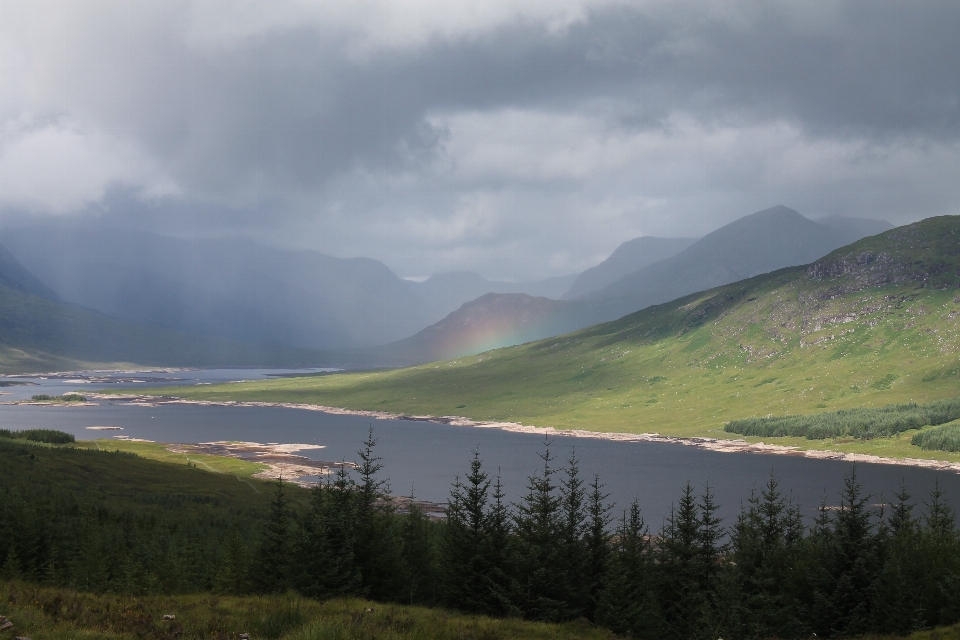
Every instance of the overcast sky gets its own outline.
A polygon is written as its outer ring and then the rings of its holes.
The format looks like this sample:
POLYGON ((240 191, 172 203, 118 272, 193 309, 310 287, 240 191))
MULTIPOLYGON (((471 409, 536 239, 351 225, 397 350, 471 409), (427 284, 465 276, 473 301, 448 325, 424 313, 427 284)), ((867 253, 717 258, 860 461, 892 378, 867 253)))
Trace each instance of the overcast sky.
POLYGON ((0 225, 22 224, 23 220, 95 217, 103 222, 183 235, 249 235, 278 246, 308 247, 342 257, 362 255, 382 260, 404 277, 468 268, 490 277, 522 280, 576 272, 601 260, 621 242, 639 235, 694 236, 765 207, 783 203, 812 218, 833 215, 876 217, 899 223, 960 210, 960 2, 941 2, 658 2, 548 0, 283 2, 273 0, 84 2, 0 1, 0 225))

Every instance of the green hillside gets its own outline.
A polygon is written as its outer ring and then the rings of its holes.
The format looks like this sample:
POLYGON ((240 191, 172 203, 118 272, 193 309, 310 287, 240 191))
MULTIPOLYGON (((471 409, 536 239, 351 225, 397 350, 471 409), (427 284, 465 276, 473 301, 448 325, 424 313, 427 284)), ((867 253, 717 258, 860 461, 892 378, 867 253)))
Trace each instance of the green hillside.
MULTIPOLYGON (((480 420, 508 420, 543 426, 617 432, 652 432, 681 436, 739 437, 724 432, 724 423, 732 419, 773 414, 809 414, 828 410, 960 397, 960 216, 929 219, 862 240, 834 252, 809 266, 785 269, 693 295, 572 334, 450 361, 385 372, 348 374, 175 390, 175 394, 193 398, 284 401, 430 415, 461 415, 480 420)), ((900 439, 848 444, 847 449, 871 451, 894 445, 909 448, 910 431, 900 439)), ((783 439, 810 448, 806 439, 783 439)), ((837 441, 820 441, 817 447, 832 447, 837 441)))
POLYGON ((316 364, 320 355, 312 350, 250 344, 193 335, 149 325, 118 320, 76 305, 68 304, 24 292, 0 284, 0 374, 42 371, 151 366, 209 367, 214 366, 288 366, 316 364))

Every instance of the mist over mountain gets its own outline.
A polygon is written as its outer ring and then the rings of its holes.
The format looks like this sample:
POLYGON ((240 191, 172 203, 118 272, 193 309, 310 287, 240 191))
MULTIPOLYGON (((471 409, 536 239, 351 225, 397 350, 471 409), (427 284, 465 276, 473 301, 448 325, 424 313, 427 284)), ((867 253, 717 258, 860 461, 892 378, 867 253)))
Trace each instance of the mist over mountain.
POLYGON ((777 206, 744 217, 719 229, 696 241, 687 239, 639 238, 618 247, 621 258, 613 261, 613 256, 586 277, 577 279, 584 287, 615 271, 616 267, 638 257, 645 245, 667 252, 685 242, 689 245, 668 258, 648 264, 607 286, 561 304, 485 295, 407 340, 385 347, 376 353, 407 364, 419 363, 455 357, 499 346, 508 346, 555 335, 619 318, 647 307, 786 267, 807 264, 842 246, 891 227, 886 221, 832 218, 825 223, 813 222, 786 206, 777 206))
POLYGON ((515 283, 489 280, 474 272, 463 271, 437 274, 420 283, 411 283, 417 294, 421 296, 439 318, 445 317, 465 303, 475 300, 489 293, 509 293, 526 294, 530 296, 559 299, 578 276, 572 275, 555 277, 537 281, 515 283))
POLYGON ((10 251, 0 244, 0 286, 6 287, 12 290, 34 295, 52 300, 59 300, 59 296, 19 263, 10 251))
POLYGON ((0 283, 0 374, 143 366, 182 367, 298 367, 319 365, 324 356, 315 351, 271 345, 246 343, 208 336, 201 336, 163 328, 156 325, 119 320, 77 305, 58 301, 0 283))
POLYGON ((596 266, 585 270, 576 278, 568 290, 563 294, 562 299, 573 299, 583 296, 612 284, 629 274, 653 263, 674 256, 698 240, 694 238, 663 238, 651 236, 643 236, 624 242, 605 260, 596 266))
POLYGON ((464 304, 442 320, 405 339, 386 346, 365 350, 363 355, 367 363, 380 365, 415 364, 444 360, 527 342, 549 336, 566 333, 593 323, 590 306, 580 303, 533 296, 521 293, 489 293, 464 304))
POLYGON ((270 343, 309 348, 345 349, 387 343, 410 336, 437 319, 407 283, 380 262, 367 258, 340 259, 311 251, 295 251, 267 248, 247 239, 185 240, 150 233, 115 230, 37 226, 4 230, 4 239, 15 258, 64 299, 125 320, 150 322, 171 329, 257 343, 270 343))
POLYGON ((786 267, 807 264, 838 248, 869 234, 872 229, 885 224, 881 221, 851 222, 847 219, 834 219, 831 225, 814 222, 792 209, 779 205, 741 218, 705 236, 674 256, 646 266, 601 289, 582 296, 583 300, 602 301, 610 320, 652 305, 667 302, 688 294, 701 291, 786 267))

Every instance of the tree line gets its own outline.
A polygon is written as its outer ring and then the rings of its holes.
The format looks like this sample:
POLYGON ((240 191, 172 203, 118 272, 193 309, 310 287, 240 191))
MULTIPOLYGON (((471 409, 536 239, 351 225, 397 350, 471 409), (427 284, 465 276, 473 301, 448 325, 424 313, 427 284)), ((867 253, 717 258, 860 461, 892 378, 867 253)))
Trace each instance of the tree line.
POLYGON ((937 487, 920 509, 904 488, 890 505, 875 506, 852 470, 836 509, 822 503, 812 524, 803 522, 799 505, 785 497, 775 477, 747 499, 735 521, 723 522, 710 488, 683 487, 667 520, 652 532, 636 502, 616 512, 599 477, 582 478, 575 454, 558 466, 548 445, 520 500, 508 503, 499 479, 485 470, 478 452, 452 487, 445 521, 432 521, 413 504, 407 514, 398 514, 388 494, 372 431, 360 452, 356 471, 344 464, 324 483, 310 490, 308 502, 290 501, 291 488, 278 481, 269 510, 254 521, 228 505, 193 504, 164 512, 89 506, 48 486, 43 494, 29 495, 29 488, 0 487, 0 511, 15 516, 0 518, 0 555, 3 575, 94 590, 149 592, 206 591, 241 594, 294 591, 320 599, 349 596, 453 608, 467 612, 551 621, 583 618, 633 638, 767 638, 844 637, 867 633, 900 633, 960 621, 960 541, 954 515, 937 487), (85 576, 92 571, 100 582, 85 576))

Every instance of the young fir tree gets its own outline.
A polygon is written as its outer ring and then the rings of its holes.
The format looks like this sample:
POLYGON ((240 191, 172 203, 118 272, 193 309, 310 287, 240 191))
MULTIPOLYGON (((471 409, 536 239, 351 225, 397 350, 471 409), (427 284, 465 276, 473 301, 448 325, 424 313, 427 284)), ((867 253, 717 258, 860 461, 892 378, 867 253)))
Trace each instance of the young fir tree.
POLYGON ((926 512, 923 518, 919 547, 915 553, 916 561, 923 567, 924 573, 923 595, 924 615, 930 625, 941 625, 960 618, 960 603, 957 602, 956 593, 960 592, 960 543, 955 522, 955 514, 945 501, 945 494, 937 481, 929 499, 925 504, 926 512))
POLYGON ((465 611, 477 613, 490 613, 490 607, 485 579, 490 571, 487 561, 487 507, 490 483, 487 473, 483 471, 479 452, 475 450, 470 465, 470 471, 464 480, 457 475, 449 499, 442 551, 446 602, 449 606, 465 611))
POLYGON ((596 620, 597 608, 604 585, 604 580, 608 569, 611 537, 608 529, 611 522, 610 512, 612 508, 607 501, 610 495, 604 493, 599 474, 595 474, 587 500, 586 512, 587 522, 584 540, 586 555, 586 564, 584 573, 586 600, 584 615, 591 620, 596 620))
POLYGON ((514 527, 517 558, 516 571, 518 591, 515 601, 526 617, 537 620, 554 621, 563 619, 568 613, 568 605, 563 599, 566 590, 564 584, 565 572, 561 562, 560 550, 562 546, 561 498, 557 494, 553 477, 556 472, 551 466, 552 459, 548 441, 545 452, 541 457, 544 464, 542 473, 528 478, 527 493, 516 507, 514 515, 514 527))
POLYGON ((400 526, 401 558, 403 566, 403 585, 400 594, 401 601, 408 603, 432 604, 437 603, 439 570, 438 545, 435 526, 424 513, 421 507, 413 502, 413 492, 408 513, 402 516, 400 526))
POLYGON ((721 558, 723 549, 719 543, 724 533, 716 516, 717 507, 708 487, 698 504, 692 485, 688 482, 675 509, 671 513, 659 537, 658 566, 660 577, 660 601, 669 636, 679 638, 717 637, 722 618, 716 608, 716 599, 721 558))
POLYGON ((871 617, 871 598, 879 572, 879 540, 874 531, 873 518, 868 506, 869 496, 864 495, 854 467, 845 480, 840 507, 828 521, 829 535, 822 533, 813 538, 820 570, 811 587, 815 606, 812 618, 815 632, 820 636, 837 635, 854 635, 864 633, 869 629, 871 617))
POLYGON ((656 639, 665 637, 667 632, 656 597, 655 566, 651 550, 648 531, 642 519, 638 503, 634 501, 624 514, 613 538, 613 549, 608 561, 608 569, 603 581, 603 586, 597 597, 596 622, 618 633, 641 639, 656 639))
POLYGON ((731 553, 736 569, 735 576, 737 597, 736 610, 740 634, 749 637, 802 637, 805 632, 794 596, 796 579, 794 575, 801 548, 803 529, 799 508, 784 499, 776 478, 772 476, 759 495, 752 493, 731 532, 731 553))
POLYGON ((277 593, 285 591, 292 586, 290 567, 292 534, 288 502, 284 494, 282 476, 277 482, 269 518, 263 529, 255 555, 251 575, 251 584, 258 593, 277 593))
POLYGON ((891 513, 882 529, 882 565, 874 588, 871 626, 873 630, 883 633, 906 635, 925 626, 922 595, 925 572, 915 553, 920 544, 920 531, 919 522, 913 515, 914 506, 904 485, 895 496, 897 501, 891 505, 891 513))
POLYGON ((584 483, 579 474, 579 462, 573 449, 559 487, 560 492, 559 511, 559 540, 558 559, 561 565, 562 579, 558 587, 557 599, 565 604, 562 618, 573 618, 582 617, 586 611, 590 598, 590 585, 587 578, 588 558, 586 544, 586 492, 584 483))
POLYGON ((321 599, 362 594, 361 574, 355 559, 355 507, 356 497, 355 486, 345 465, 341 463, 338 467, 334 480, 312 488, 310 509, 303 519, 297 550, 298 588, 303 595, 321 599))
POLYGON ((379 472, 383 469, 382 458, 373 454, 377 442, 371 426, 362 448, 358 453, 360 460, 358 467, 359 479, 355 493, 354 523, 355 527, 355 558, 360 571, 364 589, 370 598, 388 600, 399 591, 398 581, 402 573, 402 562, 400 556, 400 547, 393 504, 389 496, 389 485, 387 480, 378 478, 379 472))

